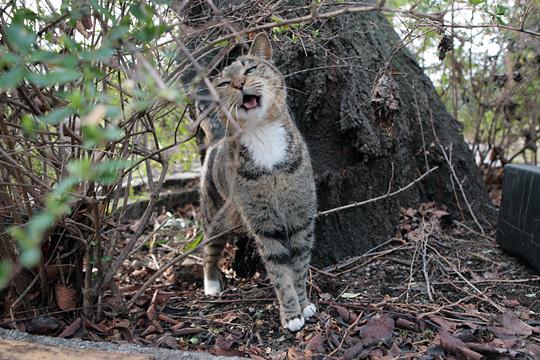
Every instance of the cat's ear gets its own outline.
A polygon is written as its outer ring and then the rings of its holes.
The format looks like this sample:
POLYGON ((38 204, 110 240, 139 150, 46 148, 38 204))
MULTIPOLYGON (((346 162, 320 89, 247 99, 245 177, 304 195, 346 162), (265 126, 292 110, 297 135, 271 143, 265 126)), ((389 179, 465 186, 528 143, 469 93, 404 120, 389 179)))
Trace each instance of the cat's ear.
POLYGON ((267 60, 272 60, 272 47, 269 39, 266 34, 262 33, 258 33, 255 37, 251 46, 249 53, 250 56, 258 57, 267 60))

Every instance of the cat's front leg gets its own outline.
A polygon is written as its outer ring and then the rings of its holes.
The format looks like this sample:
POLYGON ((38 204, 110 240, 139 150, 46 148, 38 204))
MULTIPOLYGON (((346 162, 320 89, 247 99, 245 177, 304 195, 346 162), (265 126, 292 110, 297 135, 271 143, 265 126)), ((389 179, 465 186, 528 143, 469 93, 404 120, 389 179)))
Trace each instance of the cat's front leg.
POLYGON ((305 321, 294 284, 294 277, 293 270, 291 266, 291 260, 289 251, 276 236, 274 237, 260 234, 256 236, 257 243, 261 257, 264 263, 270 279, 275 288, 280 307, 280 317, 282 326, 289 330, 294 332, 299 330, 304 326, 305 321))
POLYGON ((317 311, 316 306, 312 303, 309 300, 306 287, 308 270, 310 262, 313 239, 313 224, 305 228, 290 236, 291 247, 290 248, 291 264, 293 271, 294 284, 297 294, 299 303, 301 307, 304 318, 308 319, 315 315, 317 311))

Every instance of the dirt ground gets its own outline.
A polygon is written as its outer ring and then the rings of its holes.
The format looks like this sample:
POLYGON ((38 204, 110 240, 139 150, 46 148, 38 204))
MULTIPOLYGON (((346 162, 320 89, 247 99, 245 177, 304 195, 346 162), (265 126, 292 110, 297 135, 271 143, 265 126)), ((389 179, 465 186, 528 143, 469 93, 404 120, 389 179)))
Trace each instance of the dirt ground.
MULTIPOLYGON (((173 214, 157 216, 141 242, 139 251, 121 269, 116 278, 117 288, 102 300, 103 318, 95 321, 84 320, 72 312, 63 312, 33 319, 25 323, 25 330, 31 331, 36 322, 54 321, 57 325, 49 335, 118 342, 129 342, 165 348, 204 351, 219 355, 247 356, 260 359, 365 359, 399 359, 403 358, 440 359, 482 359, 540 358, 540 277, 516 259, 502 252, 491 235, 483 236, 468 226, 452 221, 444 209, 430 202, 417 209, 402 209, 401 225, 392 239, 365 254, 324 269, 311 268, 309 282, 310 297, 319 310, 318 316, 308 322, 303 330, 293 335, 280 326, 276 300, 271 286, 262 271, 250 279, 237 279, 230 267, 230 257, 224 261, 223 268, 228 278, 228 286, 219 298, 208 298, 203 295, 201 259, 195 255, 172 267, 150 286, 131 308, 126 309, 126 303, 155 271, 177 255, 184 246, 198 236, 199 225, 195 220, 195 209, 189 206, 173 214)), ((231 256, 235 250, 230 246, 228 251, 231 256)))

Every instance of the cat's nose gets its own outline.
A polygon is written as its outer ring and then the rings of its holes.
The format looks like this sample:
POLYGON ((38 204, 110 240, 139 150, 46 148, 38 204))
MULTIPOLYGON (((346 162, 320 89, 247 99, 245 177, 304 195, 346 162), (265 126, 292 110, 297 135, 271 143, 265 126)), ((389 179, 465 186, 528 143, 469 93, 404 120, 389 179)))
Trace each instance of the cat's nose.
POLYGON ((237 77, 232 80, 232 84, 233 88, 240 90, 242 90, 244 85, 246 81, 245 77, 237 77))

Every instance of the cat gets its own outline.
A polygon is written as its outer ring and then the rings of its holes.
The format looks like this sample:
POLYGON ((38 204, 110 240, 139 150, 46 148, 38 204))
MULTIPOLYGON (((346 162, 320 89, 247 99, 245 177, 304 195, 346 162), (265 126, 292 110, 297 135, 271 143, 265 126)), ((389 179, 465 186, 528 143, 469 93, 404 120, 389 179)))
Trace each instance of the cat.
POLYGON ((307 275, 314 238, 314 222, 316 214, 316 192, 312 167, 307 147, 289 112, 286 102, 286 88, 283 76, 272 63, 272 49, 270 41, 265 34, 260 33, 254 39, 248 55, 240 57, 225 69, 214 79, 213 84, 221 100, 221 105, 216 105, 216 115, 225 130, 225 136, 212 140, 212 130, 205 126, 208 146, 201 177, 201 201, 203 226, 207 239, 228 229, 233 235, 220 237, 203 248, 205 295, 216 296, 223 290, 224 278, 218 266, 224 245, 234 237, 234 233, 245 233, 254 239, 259 253, 275 290, 280 306, 280 318, 282 326, 293 332, 302 329, 306 320, 316 314, 316 306, 309 301, 306 286, 307 275), (235 137, 227 120, 232 116, 242 131, 235 137))

